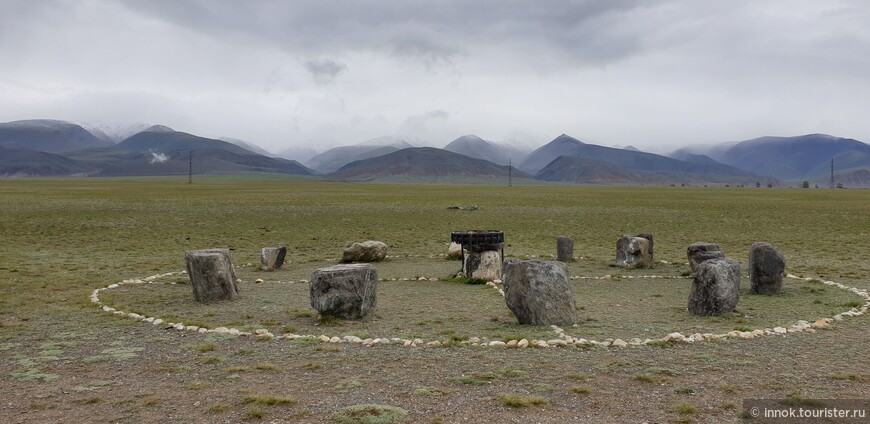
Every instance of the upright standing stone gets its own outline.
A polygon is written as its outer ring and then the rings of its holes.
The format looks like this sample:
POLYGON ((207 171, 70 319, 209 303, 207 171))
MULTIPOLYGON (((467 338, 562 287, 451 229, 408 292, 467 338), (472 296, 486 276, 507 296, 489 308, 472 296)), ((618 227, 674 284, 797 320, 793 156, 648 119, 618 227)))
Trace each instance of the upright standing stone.
POLYGON ((692 272, 696 272, 696 269, 699 264, 711 259, 723 259, 725 257, 719 245, 710 243, 699 242, 691 245, 687 248, 687 255, 689 264, 692 272))
POLYGON ((376 268, 369 264, 344 264, 316 270, 313 274, 310 281, 310 305, 321 314, 343 319, 356 320, 371 316, 375 312, 378 277, 376 268))
POLYGON ((696 269, 692 289, 688 302, 688 309, 691 314, 699 316, 719 316, 733 311, 737 306, 739 299, 739 289, 741 277, 739 264, 734 260, 723 258, 721 259, 710 259, 699 264, 696 269))
POLYGON ((781 291, 783 282, 783 274, 785 267, 785 262, 781 253, 772 244, 761 242, 752 244, 749 255, 750 283, 751 283, 750 292, 760 294, 764 294, 768 295, 777 294, 781 291))
POLYGON ((573 240, 565 236, 557 236, 556 241, 556 248, 557 252, 556 259, 557 261, 566 262, 572 262, 574 258, 573 249, 573 240))
POLYGON ((635 237, 640 237, 648 240, 649 242, 648 256, 648 260, 650 264, 654 263, 654 242, 652 233, 641 233, 635 237))
POLYGON ((195 299, 200 302, 209 302, 223 300, 232 300, 238 296, 238 290, 235 283, 236 277, 228 249, 207 249, 186 252, 185 257, 186 267, 195 299))
POLYGON ((544 261, 507 259, 504 263, 503 281, 506 304, 517 318, 520 324, 539 325, 572 325, 577 322, 574 299, 568 275, 567 267, 564 263, 556 261, 544 261))
POLYGON ((278 247, 270 247, 262 248, 260 257, 261 263, 264 269, 272 270, 281 268, 285 260, 287 250, 285 246, 280 246, 278 247))
POLYGON ((616 248, 616 266, 622 268, 647 268, 652 266, 649 253, 650 241, 644 238, 624 235, 617 241, 616 248))
POLYGON ((344 249, 343 253, 342 262, 375 262, 384 260, 386 258, 388 247, 384 242, 370 240, 360 243, 354 243, 344 249))
POLYGON ((502 259, 500 251, 496 250, 491 250, 469 249, 465 255, 465 262, 463 265, 463 272, 466 278, 474 278, 490 281, 501 278, 502 268, 502 259))

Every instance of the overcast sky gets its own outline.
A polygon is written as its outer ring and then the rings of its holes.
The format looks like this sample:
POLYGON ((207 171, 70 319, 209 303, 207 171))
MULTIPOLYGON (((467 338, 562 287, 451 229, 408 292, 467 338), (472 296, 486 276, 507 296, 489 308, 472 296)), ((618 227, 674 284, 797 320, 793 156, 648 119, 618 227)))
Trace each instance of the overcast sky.
POLYGON ((539 146, 563 133, 601 145, 629 145, 660 151, 674 146, 746 139, 764 135, 796 135, 818 132, 870 141, 870 1, 700 1, 404 1, 232 1, 226 0, 34 1, 0 0, 0 121, 47 118, 110 126, 147 122, 201 135, 245 139, 274 152, 293 145, 331 146, 356 143, 384 135, 408 134, 440 147, 462 134, 539 146))

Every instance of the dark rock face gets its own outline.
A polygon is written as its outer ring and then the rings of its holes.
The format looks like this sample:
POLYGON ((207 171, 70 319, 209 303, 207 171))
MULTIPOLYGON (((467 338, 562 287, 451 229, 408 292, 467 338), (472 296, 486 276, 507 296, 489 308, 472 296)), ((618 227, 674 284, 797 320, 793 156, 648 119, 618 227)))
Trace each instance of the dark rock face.
POLYGON ((571 262, 574 260, 573 247, 573 240, 565 236, 558 236, 556 239, 556 251, 557 249, 556 259, 557 261, 566 262, 571 262))
POLYGON ((236 277, 228 249, 206 249, 186 252, 185 257, 186 267, 195 299, 200 302, 208 302, 224 300, 232 300, 238 296, 238 290, 235 283, 236 277))
POLYGON ((711 259, 721 259, 725 258, 724 254, 721 250, 720 246, 716 244, 701 242, 690 245, 687 249, 687 256, 690 267, 693 273, 695 272, 699 264, 711 259))
POLYGON ((264 269, 272 270, 281 268, 285 260, 287 249, 284 245, 277 247, 270 247, 262 248, 260 257, 261 263, 264 269))
POLYGON ((737 306, 739 299, 739 289, 741 277, 739 264, 734 260, 723 258, 721 259, 710 259, 699 264, 696 269, 691 293, 688 302, 688 309, 691 314, 699 316, 719 316, 733 311, 737 306))
POLYGON ((504 271, 502 279, 504 284, 505 301, 508 307, 517 318, 520 324, 539 325, 572 325, 577 322, 574 299, 568 275, 567 267, 564 263, 556 261, 528 261, 509 259, 504 262, 504 271))
POLYGON ((616 248, 616 267, 631 269, 634 268, 647 268, 652 266, 651 255, 649 252, 650 246, 650 241, 644 238, 624 235, 617 241, 616 248))
POLYGON ((761 242, 753 244, 750 249, 749 257, 750 289, 751 293, 763 294, 768 295, 777 294, 781 291, 783 282, 783 273, 785 269, 785 262, 781 253, 772 244, 761 242))
POLYGON ((648 259, 650 264, 654 263, 654 245, 653 234, 651 233, 642 233, 635 236, 638 237, 643 238, 648 240, 649 242, 649 257, 648 259))
POLYGON ((309 283, 310 289, 310 305, 321 314, 349 320, 359 320, 370 316, 375 312, 378 277, 376 268, 368 264, 346 264, 319 269, 314 272, 309 283))
POLYGON ((360 243, 354 243, 350 246, 344 249, 343 253, 342 262, 375 262, 384 260, 386 258, 388 247, 384 242, 370 240, 360 243))

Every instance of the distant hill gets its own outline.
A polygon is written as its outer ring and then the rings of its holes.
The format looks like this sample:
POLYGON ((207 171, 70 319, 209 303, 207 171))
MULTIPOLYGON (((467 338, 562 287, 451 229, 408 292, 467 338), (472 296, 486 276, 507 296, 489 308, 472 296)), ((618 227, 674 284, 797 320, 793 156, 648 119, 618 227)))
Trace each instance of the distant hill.
MULTIPOLYGON (((300 175, 311 175, 312 171, 295 161, 268 157, 249 152, 241 153, 219 149, 198 149, 192 151, 193 174, 235 174, 258 173, 274 173, 300 175)), ((136 152, 131 156, 117 156, 106 165, 96 176, 147 176, 170 175, 188 175, 191 156, 190 150, 175 150, 165 154, 136 152)))
POLYGON ((55 154, 30 150, 0 148, 0 177, 9 178, 64 176, 89 173, 95 169, 72 159, 55 154))
POLYGON ((513 147, 485 140, 475 135, 465 135, 454 140, 442 149, 474 158, 486 160, 501 165, 508 165, 509 162, 517 164, 521 163, 529 153, 513 147))
MULTIPOLYGON (((470 181, 485 179, 500 179, 507 180, 509 173, 508 167, 483 160, 436 148, 423 147, 421 148, 407 148, 381 156, 352 162, 333 173, 327 175, 328 178, 345 181, 396 181, 419 182, 447 182, 470 181)), ((526 174, 516 170, 511 173, 514 178, 531 178, 526 174)))
POLYGON ((414 147, 406 139, 397 137, 380 137, 356 145, 336 147, 314 156, 305 164, 309 167, 320 173, 329 173, 337 170, 347 164, 356 161, 385 155, 405 148, 414 147))
POLYGON ((320 153, 320 151, 311 146, 292 146, 281 151, 276 154, 280 157, 291 160, 295 160, 301 163, 307 163, 315 156, 320 153))
POLYGON ((528 172, 535 172, 541 179, 541 172, 559 157, 580 158, 586 161, 575 161, 564 159, 558 163, 557 169, 550 168, 545 176, 549 181, 557 181, 556 177, 564 178, 558 181, 575 181, 586 172, 585 167, 592 166, 608 174, 619 175, 623 178, 630 176, 635 183, 641 183, 645 177, 650 181, 672 181, 676 178, 686 183, 723 182, 740 182, 751 179, 753 182, 759 178, 752 173, 713 161, 705 161, 698 158, 690 162, 644 152, 606 147, 592 144, 587 144, 563 134, 544 146, 532 152, 520 168, 528 172), (571 170, 581 173, 578 175, 570 175, 571 170))
POLYGON ((164 153, 178 151, 205 150, 217 149, 224 150, 241 155, 254 153, 234 144, 223 141, 196 136, 188 133, 159 129, 155 131, 153 126, 147 130, 134 135, 117 144, 115 149, 142 152, 160 152, 164 153))
POLYGON ((827 165, 827 174, 830 174, 830 159, 835 158, 835 170, 839 166, 837 158, 847 163, 839 169, 870 169, 870 145, 856 140, 821 134, 812 134, 794 137, 763 137, 740 142, 723 153, 719 159, 723 163, 759 174, 772 176, 786 180, 796 180, 811 179, 823 173, 827 165))
MULTIPOLYGON (((836 172, 834 177, 835 183, 841 183, 846 188, 870 188, 870 170, 866 169, 858 169, 842 172, 836 172)), ((827 187, 829 183, 829 178, 827 181, 823 180, 819 182, 819 185, 823 187, 827 187)))
POLYGON ((84 125, 81 126, 98 138, 106 140, 114 144, 118 143, 135 134, 145 131, 150 131, 154 132, 161 131, 175 131, 167 126, 150 124, 141 122, 132 124, 106 124, 84 125))
POLYGON ((174 131, 165 127, 152 127, 148 130, 138 133, 118 144, 107 148, 91 148, 68 153, 67 156, 82 164, 97 170, 93 175, 100 176, 143 176, 166 175, 186 175, 189 171, 190 160, 192 155, 194 174, 221 174, 274 173, 304 175, 312 175, 312 171, 295 161, 270 157, 255 153, 234 144, 219 140, 205 138, 186 133, 174 131))
POLYGON ((275 157, 277 156, 265 150, 257 145, 253 143, 238 139, 226 137, 223 137, 218 140, 227 142, 243 148, 251 152, 265 156, 271 157, 275 157))
POLYGON ((690 170, 676 171, 659 170, 655 171, 646 171, 623 167, 609 162, 573 156, 560 156, 545 167, 534 178, 545 181, 596 184, 631 185, 647 185, 682 184, 692 185, 705 184, 741 184, 754 185, 755 183, 779 185, 779 182, 772 179, 748 175, 739 176, 733 175, 722 175, 694 172, 690 170))
POLYGON ((63 121, 51 120, 24 120, 0 124, 0 147, 25 150, 39 151, 51 153, 60 153, 92 147, 102 147, 112 145, 110 141, 99 139, 79 125, 63 121))

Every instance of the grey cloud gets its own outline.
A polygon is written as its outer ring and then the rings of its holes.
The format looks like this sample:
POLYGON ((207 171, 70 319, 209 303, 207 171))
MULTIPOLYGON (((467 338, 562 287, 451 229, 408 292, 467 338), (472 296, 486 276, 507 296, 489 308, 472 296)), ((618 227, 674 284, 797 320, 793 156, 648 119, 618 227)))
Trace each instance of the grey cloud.
POLYGON ((249 37, 292 51, 347 53, 357 51, 385 51, 397 57, 419 61, 427 66, 452 65, 455 58, 466 53, 466 45, 537 45, 549 50, 555 49, 568 59, 593 63, 612 61, 635 52, 641 44, 636 40, 640 35, 614 24, 620 17, 643 5, 650 5, 656 2, 622 1, 555 1, 545 3, 487 0, 474 2, 462 1, 398 2, 388 0, 357 2, 302 1, 286 2, 256 2, 254 8, 251 3, 228 0, 163 0, 142 2, 130 0, 125 4, 132 9, 186 28, 192 28, 214 37, 223 38, 234 34, 249 37))
POLYGON ((450 114, 443 110, 433 110, 422 114, 410 116, 404 120, 399 129, 399 133, 413 134, 417 134, 426 130, 431 124, 445 121, 449 118, 450 114))
POLYGON ((339 74, 349 68, 343 63, 327 59, 320 59, 318 60, 309 60, 305 61, 304 66, 311 74, 315 81, 320 84, 327 84, 332 82, 337 76, 339 74))
POLYGON ((400 132, 444 143, 461 134, 476 133, 494 139, 546 141, 562 132, 608 144, 683 143, 813 131, 870 140, 865 114, 870 105, 870 9, 870 3, 858 0, 792 0, 786 8, 777 0, 692 1, 688 0, 557 0, 541 2, 511 0, 365 1, 202 0, 34 1, 4 0, 0 19, 0 120, 52 117, 85 122, 154 122, 198 132, 249 139, 283 149, 281 144, 333 139, 338 144, 400 132))

